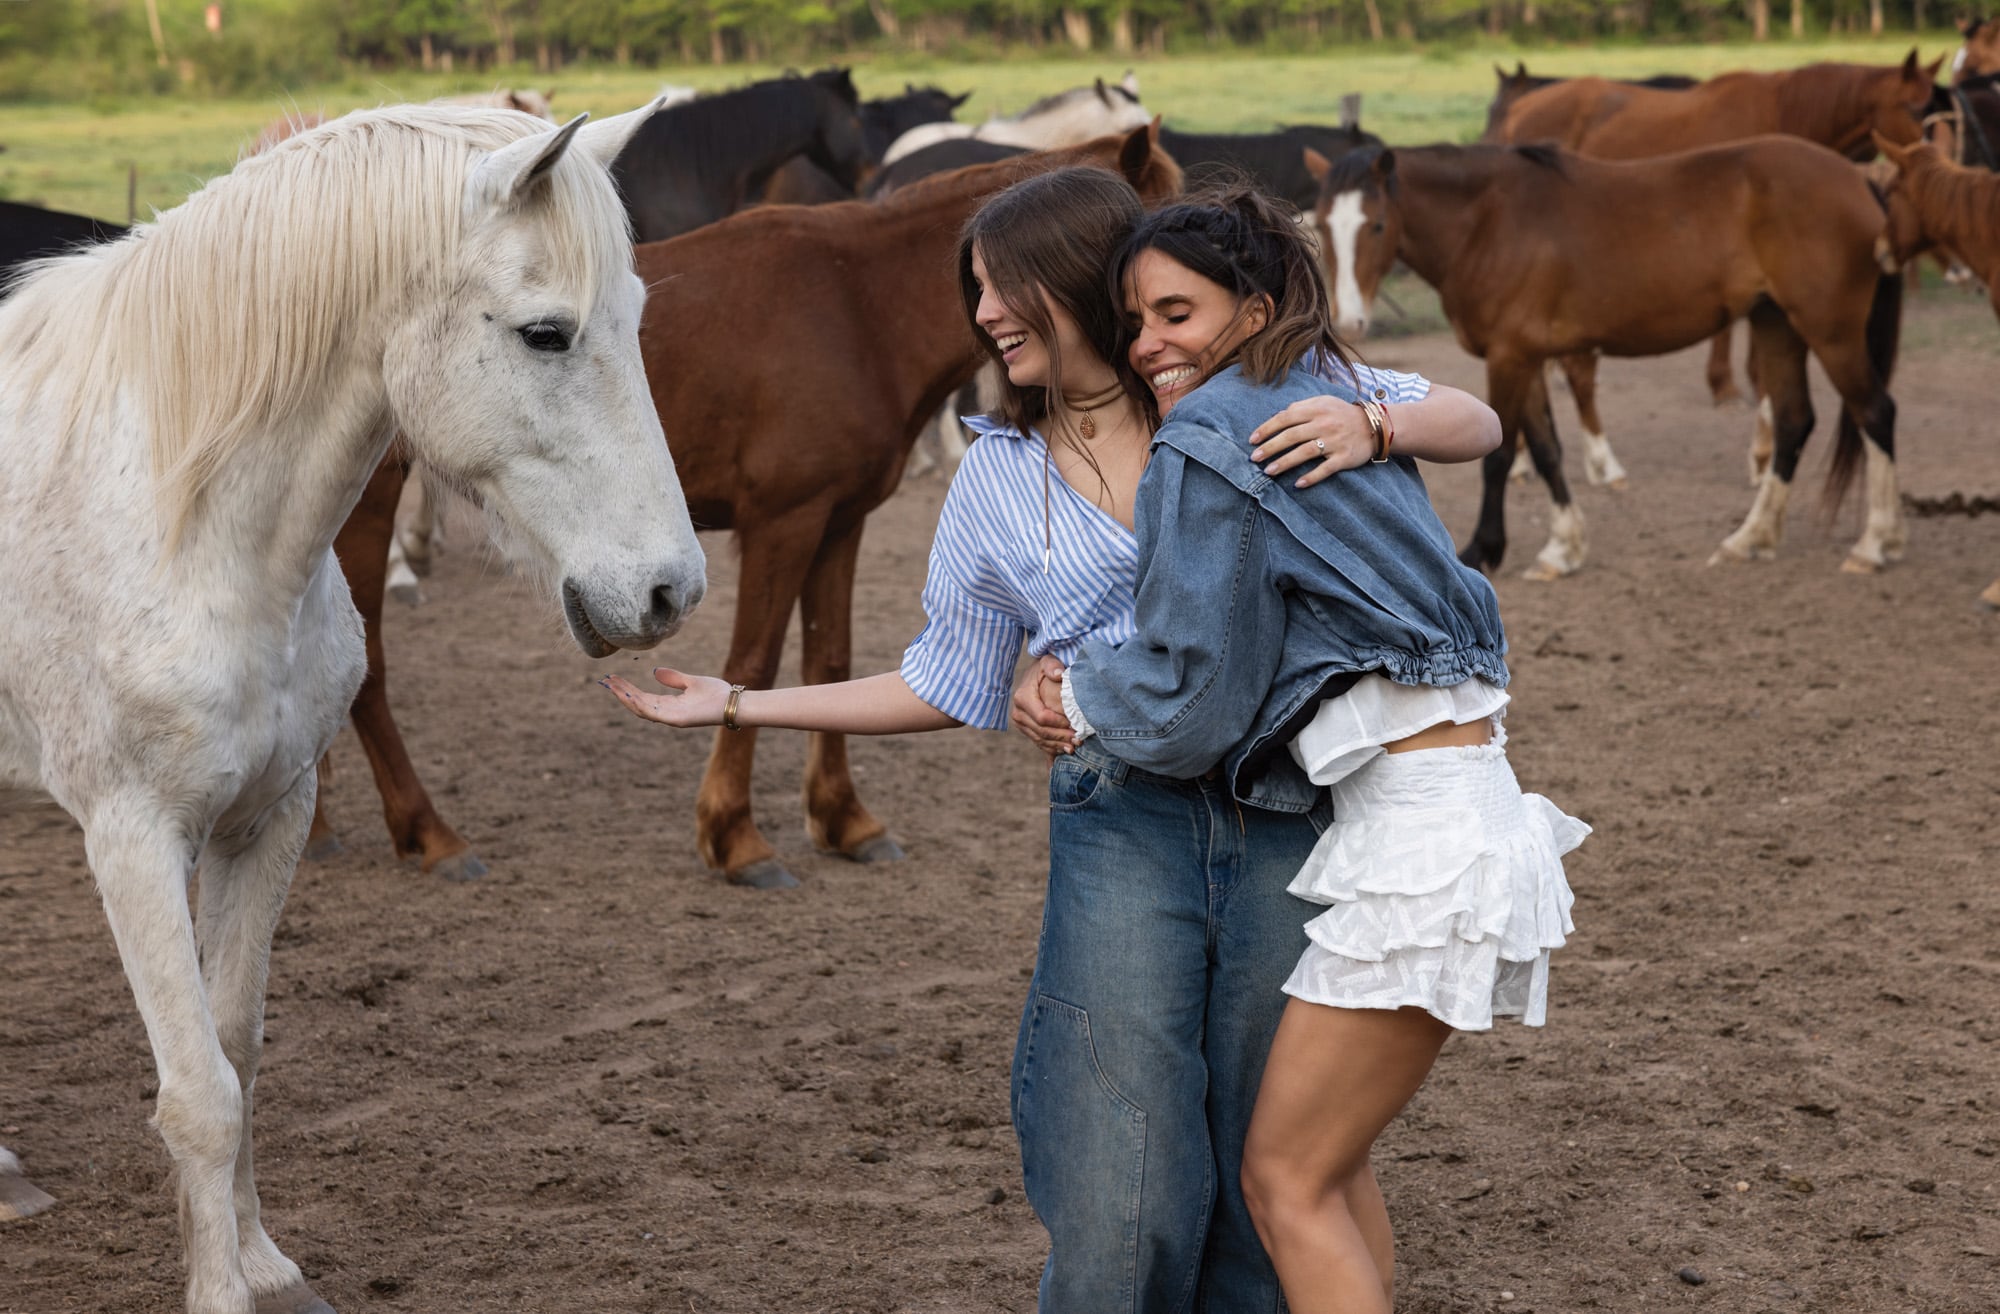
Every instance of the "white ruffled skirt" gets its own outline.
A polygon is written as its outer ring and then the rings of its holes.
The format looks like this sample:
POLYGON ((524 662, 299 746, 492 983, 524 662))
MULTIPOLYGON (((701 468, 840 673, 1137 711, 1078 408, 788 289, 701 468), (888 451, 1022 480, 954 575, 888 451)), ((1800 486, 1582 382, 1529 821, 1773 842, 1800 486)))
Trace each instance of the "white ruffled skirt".
POLYGON ((1527 1026, 1545 1021, 1549 952, 1565 943, 1573 900, 1560 860, 1591 832, 1540 795, 1523 794, 1506 758, 1502 730, 1494 742, 1476 747, 1451 747, 1377 756, 1332 786, 1335 819, 1290 887, 1291 894, 1330 908, 1306 926, 1311 942, 1283 989, 1305 1001, 1344 1008, 1422 1007, 1457 1030, 1489 1030, 1495 1016, 1519 1016, 1527 1026))

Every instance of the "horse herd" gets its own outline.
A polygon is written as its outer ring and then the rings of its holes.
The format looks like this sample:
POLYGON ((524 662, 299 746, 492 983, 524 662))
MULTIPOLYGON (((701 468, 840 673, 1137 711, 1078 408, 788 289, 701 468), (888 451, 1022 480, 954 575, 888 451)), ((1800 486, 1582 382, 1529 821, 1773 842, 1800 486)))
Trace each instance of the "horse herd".
MULTIPOLYGON (((558 129, 511 108, 399 106, 301 125, 132 236, 27 265, 0 317, 0 753, 0 787, 51 794, 78 821, 160 1073, 157 1124, 178 1172, 189 1309, 199 1314, 327 1310, 262 1227, 251 1165, 250 1114, 271 935, 298 856, 335 847, 313 768, 349 711, 372 764, 396 851, 447 877, 476 877, 484 867, 427 796, 389 714, 379 620, 411 470, 481 506, 511 557, 542 576, 585 653, 651 646, 673 632, 703 593, 698 528, 736 531, 743 579, 724 677, 755 688, 772 683, 791 611, 802 612, 806 681, 847 678, 856 556, 867 514, 894 493, 918 435, 982 364, 950 271, 957 231, 985 199, 1022 176, 1075 163, 1113 169, 1155 202, 1211 169, 1243 172, 1298 203, 1319 236, 1343 322, 1358 336, 1386 271, 1399 260, 1436 287, 1461 344, 1487 361, 1490 400, 1549 487, 1555 526, 1531 573, 1551 579, 1583 564, 1583 527, 1564 482, 1544 366, 1562 366, 1584 411, 1592 480, 1623 479, 1593 407, 1595 357, 1676 351, 1747 317, 1767 458, 1751 514, 1717 557, 1769 555, 1812 417, 1804 361, 1817 356, 1843 398, 1832 489, 1866 466, 1869 514, 1850 566, 1877 569, 1903 548, 1889 385, 1901 307, 1894 267, 1940 246, 2000 290, 2000 181, 1990 172, 2000 41, 1991 24, 1970 26, 1949 90, 1932 84, 1938 65, 1831 66, 1654 86, 1503 74, 1484 144, 1393 149, 1349 124, 1228 137, 1173 133, 1141 104, 1135 80, 1096 82, 979 126, 950 121, 962 98, 931 87, 864 104, 837 68, 558 129), (1894 168, 1872 183, 1851 161, 1880 149, 1894 168), (201 345, 241 343, 220 365, 201 345)), ((706 863, 746 886, 794 883, 749 809, 754 731, 717 735, 696 803, 696 841, 706 863)), ((840 735, 814 735, 804 798, 814 843, 862 862, 898 858, 901 848, 859 800, 840 735)), ((24 208, 3 213, 6 262, 115 232, 24 208)), ((1482 516, 1463 556, 1488 570, 1501 564, 1511 446, 1487 460, 1482 516)), ((49 1204, 0 1148, 0 1222, 49 1204)))

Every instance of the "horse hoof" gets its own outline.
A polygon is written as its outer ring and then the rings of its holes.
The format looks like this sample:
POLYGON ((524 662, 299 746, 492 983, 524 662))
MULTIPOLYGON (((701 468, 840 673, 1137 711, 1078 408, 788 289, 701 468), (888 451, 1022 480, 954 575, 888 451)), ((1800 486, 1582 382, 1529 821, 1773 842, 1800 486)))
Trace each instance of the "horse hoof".
POLYGON ((1561 578, 1569 572, 1545 562, 1537 561, 1523 572, 1521 578, 1528 581, 1539 582, 1550 582, 1561 578))
POLYGON ((775 859, 762 859, 728 875, 729 883, 738 886, 767 891, 799 887, 800 881, 775 859))
POLYGON ((254 1308, 256 1314, 335 1314, 334 1309, 306 1284, 301 1281, 278 1292, 257 1296, 254 1308))
POLYGON ((907 857, 906 851, 892 838, 885 833, 871 838, 844 855, 853 861, 860 863, 887 863, 901 861, 907 857))
POLYGON ((55 1204, 55 1199, 42 1191, 26 1178, 12 1173, 0 1173, 0 1223, 22 1220, 39 1214, 55 1204))
POLYGON ((428 870, 431 875, 453 882, 468 882, 480 879, 488 874, 489 869, 477 856, 468 850, 440 860, 428 870))
POLYGON ((1841 572, 1854 575, 1867 576, 1880 573, 1883 567, 1881 563, 1850 553, 1843 561, 1840 568, 1841 572))
POLYGON ((414 608, 420 605, 422 600, 419 586, 414 580, 390 585, 386 590, 389 597, 400 604, 414 608))
POLYGON ((1732 383, 1712 390, 1712 398, 1714 406, 1718 408, 1733 404, 1745 402, 1745 396, 1740 386, 1732 383))
POLYGON ((1989 610, 2000 611, 2000 580, 1995 583, 1979 595, 1979 601, 1989 610))
POLYGON ((308 842, 302 855, 307 861, 319 862, 328 861, 345 851, 342 842, 335 835, 326 835, 308 842))
POLYGON ((1619 477, 1609 481, 1606 486, 1613 492, 1622 493, 1629 490, 1629 479, 1625 477, 1619 477))

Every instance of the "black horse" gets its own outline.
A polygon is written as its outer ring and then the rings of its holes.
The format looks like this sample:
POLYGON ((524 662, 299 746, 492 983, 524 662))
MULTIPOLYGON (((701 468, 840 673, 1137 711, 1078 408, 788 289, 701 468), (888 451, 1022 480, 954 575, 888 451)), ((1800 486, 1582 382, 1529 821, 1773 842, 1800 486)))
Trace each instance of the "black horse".
POLYGON ((832 68, 804 77, 791 75, 669 107, 648 119, 636 132, 612 167, 639 243, 676 237, 735 212, 762 192, 772 173, 789 159, 802 154, 853 194, 869 163, 857 92, 847 68, 832 68))
MULTIPOLYGON (((1236 177, 1246 178, 1255 186, 1308 212, 1317 199, 1318 184, 1306 170, 1303 153, 1310 147, 1331 161, 1364 147, 1382 147, 1382 140, 1360 129, 1297 125, 1262 134, 1192 134, 1161 128, 1159 145, 1182 167, 1189 187, 1236 177)), ((864 192, 872 198, 931 174, 991 162, 1021 153, 1022 149, 970 138, 935 143, 895 161, 873 176, 864 192)))
POLYGON ((13 270, 25 261, 60 254, 76 246, 112 240, 125 234, 125 227, 91 218, 19 203, 0 201, 0 296, 7 292, 13 270))
POLYGON ((1972 77, 1954 85, 1937 87, 1928 113, 1953 115, 1959 137, 1954 153, 1958 162, 1968 167, 2000 172, 2000 72, 1972 77))
MULTIPOLYGON (((969 98, 971 93, 955 96, 935 86, 917 87, 907 83, 904 94, 862 102, 859 111, 870 166, 879 164, 891 143, 909 129, 928 123, 952 121, 955 110, 969 98)), ((759 199, 769 203, 798 204, 821 204, 856 198, 856 188, 846 186, 804 155, 794 157, 774 172, 759 199)))
POLYGON ((1187 187, 1239 177, 1246 178, 1258 189, 1292 203, 1303 212, 1312 211, 1318 197, 1319 183, 1305 168, 1304 152, 1311 148, 1330 161, 1362 148, 1384 146, 1381 139, 1354 126, 1342 128, 1308 124, 1288 126, 1273 132, 1254 134, 1193 134, 1162 127, 1159 145, 1183 168, 1187 187))

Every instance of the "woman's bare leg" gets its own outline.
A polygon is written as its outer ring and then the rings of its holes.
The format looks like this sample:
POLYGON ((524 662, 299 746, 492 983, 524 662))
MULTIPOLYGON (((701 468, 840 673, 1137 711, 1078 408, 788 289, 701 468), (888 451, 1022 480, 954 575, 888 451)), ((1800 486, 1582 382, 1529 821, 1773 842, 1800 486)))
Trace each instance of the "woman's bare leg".
POLYGON ((1278 1272, 1293 1314, 1389 1314, 1393 1261, 1386 1213, 1369 1167, 1369 1152, 1375 1139, 1420 1087, 1451 1029, 1421 1009, 1347 1011, 1293 1000, 1287 1006, 1267 1063, 1245 1149, 1243 1185, 1256 1227, 1278 1272))

